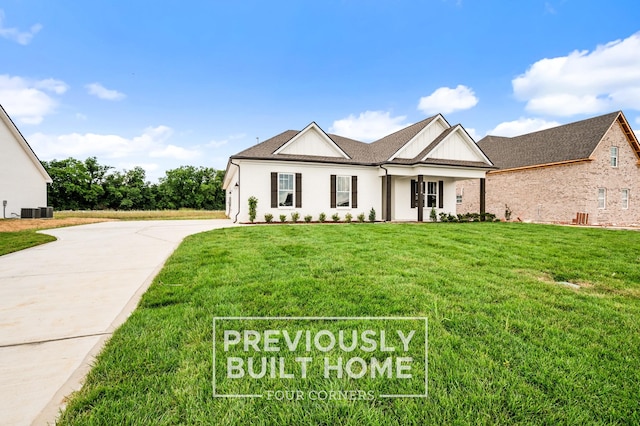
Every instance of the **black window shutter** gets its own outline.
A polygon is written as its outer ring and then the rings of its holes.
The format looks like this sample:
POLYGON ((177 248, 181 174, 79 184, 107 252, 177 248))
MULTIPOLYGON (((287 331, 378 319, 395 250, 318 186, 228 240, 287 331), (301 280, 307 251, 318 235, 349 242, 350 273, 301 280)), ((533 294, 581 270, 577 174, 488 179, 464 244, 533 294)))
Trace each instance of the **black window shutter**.
POLYGON ((352 176, 352 183, 351 181, 352 186, 351 191, 352 189, 352 195, 351 206, 352 208, 356 208, 358 207, 357 188, 357 176, 352 176))
POLYGON ((438 190, 439 204, 439 208, 443 208, 444 206, 444 193, 443 195, 444 189, 444 183, 441 179, 439 182, 438 180, 438 190))
POLYGON ((278 176, 277 172, 272 172, 271 175, 271 208, 277 208, 278 206, 278 176))
POLYGON ((296 191, 295 200, 295 207, 297 208, 301 208, 302 206, 302 182, 301 173, 296 173, 295 176, 295 193, 296 191))
POLYGON ((331 181, 330 186, 330 207, 332 208, 336 208, 336 175, 331 175, 330 177, 331 181))
POLYGON ((411 179, 411 193, 410 197, 411 201, 411 208, 415 208, 417 205, 416 197, 417 193, 417 187, 416 180, 411 179))

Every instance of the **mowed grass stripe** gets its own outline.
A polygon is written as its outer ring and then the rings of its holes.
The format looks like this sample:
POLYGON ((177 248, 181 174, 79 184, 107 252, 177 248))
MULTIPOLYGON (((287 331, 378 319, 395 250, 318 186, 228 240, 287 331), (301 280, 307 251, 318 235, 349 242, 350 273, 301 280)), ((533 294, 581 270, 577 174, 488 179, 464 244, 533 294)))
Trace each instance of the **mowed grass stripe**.
POLYGON ((521 224, 472 223, 466 224, 360 224, 328 226, 308 225, 259 226, 219 230, 188 237, 167 263, 127 322, 114 334, 92 370, 83 389, 73 396, 59 424, 357 424, 632 424, 640 422, 640 234, 636 232, 521 224), (279 401, 212 398, 212 320, 214 316, 409 316, 429 318, 429 397, 425 399, 377 399, 373 401, 279 401), (579 284, 579 290, 555 282, 560 280, 579 284))
POLYGON ((54 241, 56 241, 55 237, 49 235, 37 233, 32 230, 24 230, 26 231, 8 232, 0 232, 0 256, 10 253, 16 252, 24 249, 54 241))

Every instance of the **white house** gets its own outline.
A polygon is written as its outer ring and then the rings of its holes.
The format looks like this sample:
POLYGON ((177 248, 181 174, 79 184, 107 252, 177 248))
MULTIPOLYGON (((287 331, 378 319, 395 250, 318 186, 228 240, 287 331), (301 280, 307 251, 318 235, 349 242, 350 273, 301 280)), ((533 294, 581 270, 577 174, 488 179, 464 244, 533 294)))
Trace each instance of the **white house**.
POLYGON ((20 217, 22 208, 38 208, 47 206, 47 184, 53 181, 25 139, 1 105, 0 106, 0 198, 2 205, 3 218, 20 217))
POLYGON ((298 212, 301 218, 309 214, 317 221, 320 213, 325 213, 329 221, 335 212, 342 218, 349 212, 354 219, 362 212, 367 218, 371 209, 375 209, 377 220, 394 221, 428 221, 432 207, 437 212, 456 213, 456 181, 485 177, 486 171, 494 169, 493 165, 460 124, 451 126, 440 113, 398 131, 372 143, 361 142, 324 132, 314 121, 301 131, 289 130, 230 157, 227 167, 223 187, 226 191, 228 216, 238 222, 249 222, 248 199, 253 196, 258 199, 256 221, 264 221, 264 214, 271 213, 276 221, 284 213, 289 221, 291 213, 298 212))

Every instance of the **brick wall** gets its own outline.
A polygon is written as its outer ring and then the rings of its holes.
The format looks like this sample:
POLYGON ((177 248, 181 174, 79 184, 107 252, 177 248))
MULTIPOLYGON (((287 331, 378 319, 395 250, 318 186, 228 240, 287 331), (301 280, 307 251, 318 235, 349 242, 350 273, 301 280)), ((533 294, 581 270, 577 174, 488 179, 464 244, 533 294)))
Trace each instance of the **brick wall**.
MULTIPOLYGON (((554 223, 570 223, 578 212, 589 213, 589 224, 608 225, 640 225, 640 169, 637 158, 620 127, 616 122, 607 133, 592 155, 590 161, 554 166, 542 167, 510 172, 489 172, 486 181, 486 210, 504 219, 505 204, 512 210, 511 220, 554 223), (618 147, 618 167, 613 168, 610 164, 610 149, 613 145, 618 147), (606 205, 604 209, 598 209, 598 188, 606 188, 606 205), (622 208, 622 189, 629 189, 629 209, 622 208)), ((458 213, 469 211, 479 211, 479 180, 467 180, 458 183, 457 191, 463 191, 463 203, 458 205, 458 213)))

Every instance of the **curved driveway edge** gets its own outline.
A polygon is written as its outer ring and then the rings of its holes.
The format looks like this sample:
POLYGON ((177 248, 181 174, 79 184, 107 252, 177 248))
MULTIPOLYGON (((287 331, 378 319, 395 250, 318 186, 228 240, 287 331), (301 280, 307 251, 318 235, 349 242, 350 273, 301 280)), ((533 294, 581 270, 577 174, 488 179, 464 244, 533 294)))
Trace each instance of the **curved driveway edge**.
POLYGON ((41 231, 57 237, 57 241, 0 257, 0 423, 14 425, 53 424, 66 396, 79 388, 94 358, 114 330, 124 322, 165 262, 186 236, 214 229, 235 226, 230 220, 171 220, 167 221, 141 221, 107 222, 41 231))

